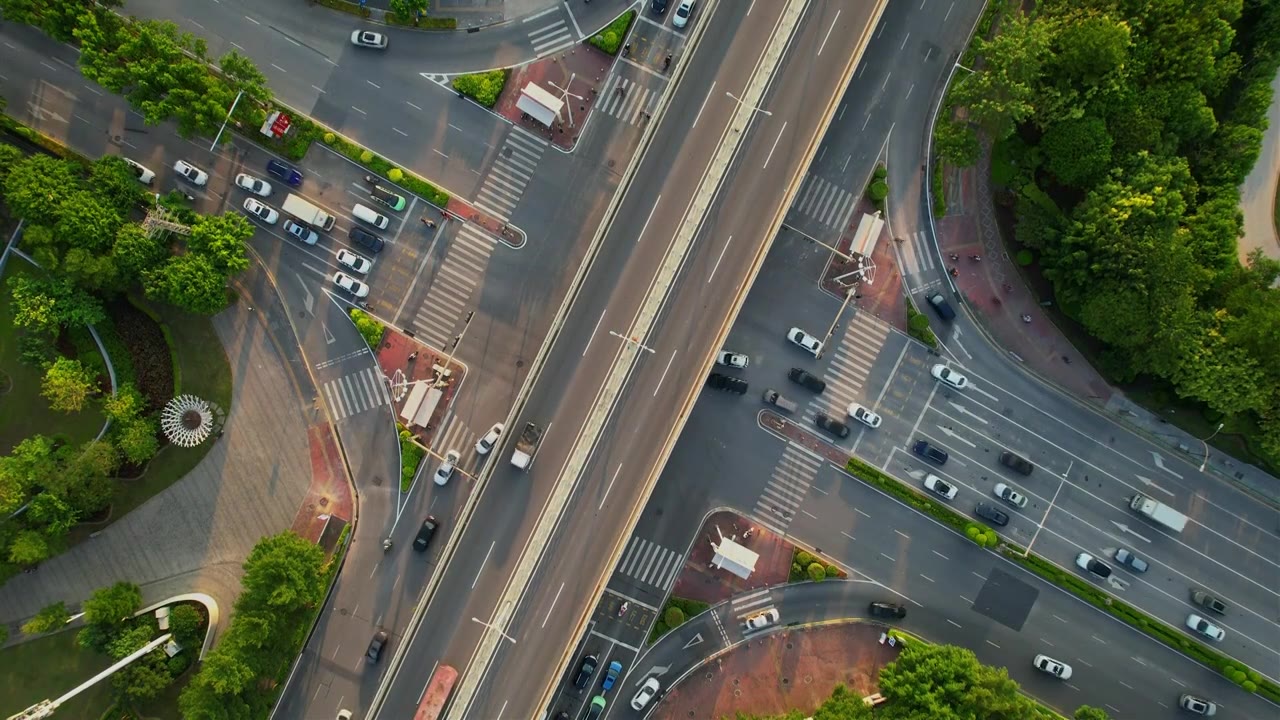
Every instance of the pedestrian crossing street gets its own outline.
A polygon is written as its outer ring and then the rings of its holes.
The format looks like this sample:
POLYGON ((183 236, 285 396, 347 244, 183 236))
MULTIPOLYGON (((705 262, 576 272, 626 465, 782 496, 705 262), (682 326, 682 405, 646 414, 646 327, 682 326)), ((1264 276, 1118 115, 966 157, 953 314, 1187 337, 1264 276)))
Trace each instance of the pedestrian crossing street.
POLYGON ((387 387, 380 369, 373 366, 324 383, 322 389, 334 420, 339 420, 362 413, 391 402, 387 387))
POLYGON ((596 106, 595 110, 616 118, 630 125, 641 126, 651 118, 660 98, 660 91, 643 86, 636 82, 625 78, 615 78, 614 83, 603 90, 596 106), (617 91, 618 86, 623 88, 623 94, 619 95, 617 91))
POLYGON ((811 218, 840 234, 847 228, 856 205, 856 198, 852 193, 825 179, 809 173, 805 178, 790 209, 791 212, 798 212, 811 218))
POLYGON ((439 266, 425 298, 410 323, 418 336, 433 347, 446 350, 454 335, 456 326, 469 305, 471 297, 484 273, 497 240, 476 225, 462 222, 448 249, 447 254, 439 266))
POLYGON ((618 565, 616 571, 639 582, 656 588, 659 593, 663 593, 670 587, 683 564, 683 553, 667 549, 657 544, 633 535, 618 565))
POLYGON ((488 172, 473 204, 504 222, 508 221, 521 198, 539 161, 549 145, 547 141, 518 128, 512 128, 505 138, 497 159, 488 172))
POLYGON ((848 404, 860 400, 865 406, 870 404, 862 390, 867 380, 868 375, 892 328, 868 312, 857 312, 852 317, 834 350, 828 350, 826 354, 831 362, 823 377, 828 386, 822 394, 813 396, 803 412, 804 419, 811 423, 819 410, 838 420, 845 418, 848 404))
POLYGON ((576 40, 566 20, 562 18, 549 24, 540 27, 528 33, 529 39, 533 46, 535 55, 539 58, 552 54, 568 48, 575 44, 576 40))
POLYGON ((750 514, 752 519, 779 535, 785 535, 791 521, 823 463, 823 459, 796 445, 788 443, 779 462, 775 467, 768 483, 750 514))
MULTIPOLYGON (((928 272, 931 277, 939 266, 939 260, 927 235, 924 231, 916 231, 899 243, 894 243, 899 261, 899 265, 906 278, 928 272)), ((906 283, 914 287, 916 283, 906 283)))
MULTIPOLYGON (((732 599, 730 605, 730 612, 739 623, 739 627, 743 626, 747 618, 760 614, 774 608, 771 590, 767 588, 763 588, 732 599)), ((752 631, 743 631, 746 635, 770 629, 775 626, 771 626, 752 631)))

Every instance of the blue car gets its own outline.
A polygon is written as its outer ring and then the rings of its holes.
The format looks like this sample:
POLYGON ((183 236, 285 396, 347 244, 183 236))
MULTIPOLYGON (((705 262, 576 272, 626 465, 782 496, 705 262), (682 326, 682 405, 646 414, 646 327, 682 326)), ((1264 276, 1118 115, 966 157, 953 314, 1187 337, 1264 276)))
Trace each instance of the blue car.
POLYGON ((270 159, 266 168, 268 173, 291 186, 297 187, 301 185, 302 181, 302 175, 299 170, 288 164, 276 159, 270 159))
POLYGON ((612 688, 622 671, 623 667, 621 663, 615 660, 610 663, 604 676, 602 682, 602 691, 607 692, 612 688))

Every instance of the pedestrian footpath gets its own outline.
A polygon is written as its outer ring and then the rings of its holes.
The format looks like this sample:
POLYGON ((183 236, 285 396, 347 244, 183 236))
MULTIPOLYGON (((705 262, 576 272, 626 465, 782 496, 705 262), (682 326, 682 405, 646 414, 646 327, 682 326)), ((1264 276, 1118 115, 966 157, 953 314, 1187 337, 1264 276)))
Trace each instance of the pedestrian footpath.
POLYGON ((855 210, 856 200, 853 194, 830 181, 813 174, 807 174, 789 210, 806 216, 840 234, 847 227, 855 210))
POLYGON ((604 92, 604 97, 599 100, 596 110, 619 120, 627 124, 639 127, 643 125, 650 119, 659 102, 661 91, 649 88, 629 79, 618 77, 604 92), (623 89, 621 93, 617 92, 619 88, 623 89))
POLYGON ((683 554, 663 547, 655 543, 633 535, 616 569, 617 572, 656 589, 660 595, 670 587, 683 564, 683 554))
POLYGON ((816 456, 793 444, 787 444, 780 460, 771 474, 770 479, 750 514, 751 519, 779 535, 785 535, 792 519, 803 501, 823 462, 822 458, 816 456))
POLYGON ((391 400, 381 371, 374 365, 325 383, 322 387, 335 422, 390 403, 391 400))
POLYGON ((488 262, 496 243, 493 237, 472 223, 461 223, 448 249, 447 254, 437 271, 425 298, 411 321, 416 334, 432 347, 446 349, 454 336, 456 327, 465 313, 471 298, 486 270, 488 262))
POLYGON ((824 378, 828 386, 822 394, 814 395, 802 412, 804 419, 812 423, 819 411, 838 419, 844 417, 849 404, 865 397, 862 391, 872 367, 891 330, 890 326, 868 312, 856 312, 849 322, 847 330, 841 337, 834 350, 830 352, 830 363, 824 378))
POLYGON ((508 222, 524 193, 541 158, 550 143, 518 128, 512 128, 507 134, 496 160, 488 172, 473 204, 480 209, 497 217, 504 223, 508 222))

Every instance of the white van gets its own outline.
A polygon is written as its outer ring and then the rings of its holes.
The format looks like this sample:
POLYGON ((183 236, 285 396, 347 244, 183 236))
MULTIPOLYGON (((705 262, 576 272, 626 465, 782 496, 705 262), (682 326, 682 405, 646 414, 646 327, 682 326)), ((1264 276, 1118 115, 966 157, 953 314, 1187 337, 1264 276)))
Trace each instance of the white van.
POLYGON ((354 207, 352 213, 355 218, 379 229, 387 229, 389 222, 387 217, 380 214, 365 205, 357 203, 354 207))

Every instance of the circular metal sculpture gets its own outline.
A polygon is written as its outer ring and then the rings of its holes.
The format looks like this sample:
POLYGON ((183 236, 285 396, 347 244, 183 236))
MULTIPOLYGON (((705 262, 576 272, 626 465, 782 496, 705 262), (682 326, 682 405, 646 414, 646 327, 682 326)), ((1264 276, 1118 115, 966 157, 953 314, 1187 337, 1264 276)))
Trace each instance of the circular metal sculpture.
POLYGON ((194 447, 205 441, 213 431, 215 414, 209 403, 198 397, 191 395, 183 395, 173 399, 166 404, 161 413, 161 427, 169 441, 181 447, 194 447))

